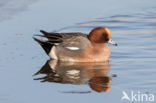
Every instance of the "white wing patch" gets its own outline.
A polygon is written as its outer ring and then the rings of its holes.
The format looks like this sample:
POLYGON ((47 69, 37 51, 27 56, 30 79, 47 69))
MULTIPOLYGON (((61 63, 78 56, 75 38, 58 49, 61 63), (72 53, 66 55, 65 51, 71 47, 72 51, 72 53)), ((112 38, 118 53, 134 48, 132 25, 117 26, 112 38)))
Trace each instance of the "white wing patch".
POLYGON ((75 47, 66 47, 67 49, 72 50, 79 50, 81 48, 75 47))

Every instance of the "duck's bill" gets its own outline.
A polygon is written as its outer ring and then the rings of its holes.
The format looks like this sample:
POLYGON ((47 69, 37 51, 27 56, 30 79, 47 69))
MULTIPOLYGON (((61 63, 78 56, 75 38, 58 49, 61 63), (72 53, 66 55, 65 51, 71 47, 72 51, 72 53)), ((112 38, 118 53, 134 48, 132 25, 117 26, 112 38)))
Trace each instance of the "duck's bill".
POLYGON ((108 42, 108 43, 113 45, 116 46, 117 46, 117 43, 116 43, 110 39, 108 42))

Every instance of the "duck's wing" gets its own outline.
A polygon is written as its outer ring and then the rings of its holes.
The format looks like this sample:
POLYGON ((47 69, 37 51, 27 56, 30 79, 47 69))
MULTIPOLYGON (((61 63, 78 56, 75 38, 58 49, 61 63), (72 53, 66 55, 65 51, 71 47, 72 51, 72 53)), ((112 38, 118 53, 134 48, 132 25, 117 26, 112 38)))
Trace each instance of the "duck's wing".
POLYGON ((53 47, 54 45, 58 45, 62 48, 68 49, 70 50, 74 50, 83 49, 87 46, 86 45, 84 42, 83 44, 84 40, 88 42, 89 42, 89 41, 86 34, 78 32, 64 33, 63 33, 47 32, 42 30, 40 32, 44 35, 34 35, 37 36, 43 37, 48 39, 46 40, 40 40, 36 38, 33 39, 38 42, 46 52, 48 54, 50 51, 52 46, 53 47))
POLYGON ((77 36, 87 37, 87 35, 83 33, 79 32, 75 32, 63 33, 47 32, 43 30, 41 30, 39 31, 43 34, 42 37, 46 37, 46 38, 51 41, 55 40, 53 41, 58 40, 62 40, 60 39, 64 40, 70 38, 74 36, 74 37, 77 36))
POLYGON ((63 36, 61 35, 60 34, 60 33, 51 32, 51 33, 41 30, 39 31, 44 35, 37 35, 35 36, 40 36, 48 39, 44 41, 50 44, 54 44, 52 45, 60 43, 64 40, 62 40, 63 36))
POLYGON ((68 33, 68 35, 72 35, 79 36, 79 35, 87 37, 86 36, 86 34, 79 32, 73 32, 61 33, 51 32, 47 32, 43 30, 40 30, 41 33, 45 36, 66 36, 68 33))
POLYGON ((60 33, 50 32, 51 33, 41 30, 41 33, 43 33, 42 37, 48 38, 47 39, 47 41, 45 42, 52 44, 59 45, 60 44, 64 46, 77 46, 81 44, 83 44, 84 41, 82 40, 85 39, 88 41, 87 35, 83 33, 77 32, 64 33, 60 33))

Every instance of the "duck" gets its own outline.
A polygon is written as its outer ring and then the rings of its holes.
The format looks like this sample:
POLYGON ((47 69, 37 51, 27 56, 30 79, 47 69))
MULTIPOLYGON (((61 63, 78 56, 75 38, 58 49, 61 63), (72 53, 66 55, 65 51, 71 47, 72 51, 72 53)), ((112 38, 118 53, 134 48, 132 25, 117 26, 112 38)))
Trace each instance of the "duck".
POLYGON ((107 44, 108 43, 113 44, 111 45, 117 46, 117 42, 116 44, 111 38, 111 33, 109 29, 105 27, 95 27, 97 28, 93 28, 88 35, 84 33, 78 32, 71 32, 63 33, 65 32, 60 33, 54 32, 47 32, 43 30, 40 30, 40 32, 44 35, 34 35, 34 40, 39 43, 46 53, 51 59, 62 61, 75 62, 99 62, 108 61, 111 53, 110 54, 110 50, 107 44), (42 40, 37 38, 36 36, 40 36, 41 37, 46 38, 46 40, 42 40))

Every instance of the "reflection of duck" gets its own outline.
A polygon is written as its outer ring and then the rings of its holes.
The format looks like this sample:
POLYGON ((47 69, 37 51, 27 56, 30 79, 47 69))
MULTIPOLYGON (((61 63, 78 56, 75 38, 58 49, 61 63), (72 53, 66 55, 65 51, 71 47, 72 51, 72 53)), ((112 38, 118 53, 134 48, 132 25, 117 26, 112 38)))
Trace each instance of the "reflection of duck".
POLYGON ((108 92, 110 89, 110 83, 112 79, 111 78, 106 76, 107 77, 94 77, 89 80, 89 84, 92 89, 98 92, 108 92))
POLYGON ((106 92, 110 90, 110 87, 111 77, 109 77, 107 76, 110 70, 110 66, 109 62, 90 63, 85 63, 67 62, 62 62, 54 60, 48 60, 44 66, 36 73, 34 74, 37 75, 42 74, 46 74, 46 76, 39 78, 34 79, 37 80, 42 80, 42 82, 53 82, 67 84, 78 84, 76 85, 85 84, 89 84, 92 89, 98 92, 106 92), (88 80, 89 78, 89 82, 88 80))
POLYGON ((80 62, 93 62, 106 61, 109 59, 110 53, 109 47, 108 47, 106 43, 110 43, 114 45, 118 45, 116 43, 111 40, 111 36, 110 32, 108 28, 100 27, 96 27, 98 28, 95 28, 90 32, 88 36, 86 34, 80 33, 49 33, 41 30, 41 33, 42 31, 43 35, 35 35, 47 38, 47 40, 41 40, 34 38, 34 40, 38 42, 50 57, 51 58, 57 60, 65 61, 80 62))

